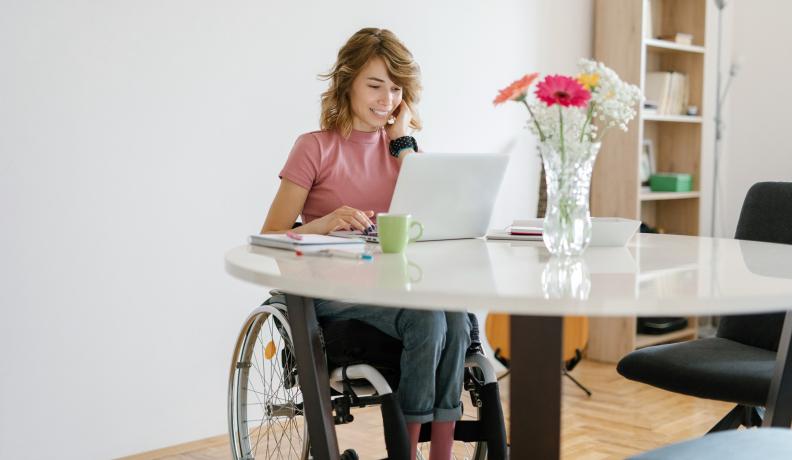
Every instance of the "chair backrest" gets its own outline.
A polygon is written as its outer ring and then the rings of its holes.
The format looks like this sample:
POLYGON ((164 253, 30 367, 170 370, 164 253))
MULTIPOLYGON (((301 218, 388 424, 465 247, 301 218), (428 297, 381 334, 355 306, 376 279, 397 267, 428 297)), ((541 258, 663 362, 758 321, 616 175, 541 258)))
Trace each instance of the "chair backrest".
MULTIPOLYGON (((788 244, 792 244, 792 183, 784 182, 759 182, 749 189, 743 204, 735 235, 735 239, 788 244)), ((772 314, 725 316, 720 319, 717 336, 745 344, 773 351, 777 350, 785 314, 781 312, 772 314)))

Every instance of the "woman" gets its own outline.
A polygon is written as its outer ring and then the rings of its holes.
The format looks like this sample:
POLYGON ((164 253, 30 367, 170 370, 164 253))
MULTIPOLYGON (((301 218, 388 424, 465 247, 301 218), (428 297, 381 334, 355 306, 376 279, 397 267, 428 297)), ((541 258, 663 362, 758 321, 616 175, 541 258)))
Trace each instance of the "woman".
MULTIPOLYGON (((417 144, 407 131, 421 129, 421 123, 414 109, 421 91, 419 67, 406 47, 389 30, 366 28, 355 33, 339 51, 337 61, 330 72, 322 76, 330 81, 329 89, 322 94, 321 130, 299 136, 280 175, 281 183, 262 229, 262 233, 281 233, 291 229, 298 215, 302 213, 303 225, 293 231, 300 233, 326 234, 336 230, 365 230, 373 228, 376 212, 387 212, 401 163, 406 156, 416 154, 417 144)), ((470 323, 466 314, 459 312, 449 313, 388 308, 333 301, 316 300, 316 313, 321 318, 361 320, 402 341, 401 375, 397 394, 406 420, 414 458, 421 423, 432 421, 431 459, 450 459, 455 422, 463 415, 460 400, 464 357, 470 342, 470 323)))

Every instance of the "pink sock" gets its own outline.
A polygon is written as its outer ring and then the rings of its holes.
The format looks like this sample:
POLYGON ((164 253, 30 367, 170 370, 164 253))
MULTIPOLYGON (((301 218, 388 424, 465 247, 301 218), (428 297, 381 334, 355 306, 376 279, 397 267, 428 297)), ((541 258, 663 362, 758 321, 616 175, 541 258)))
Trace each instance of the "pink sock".
POLYGON ((410 442, 410 459, 415 460, 417 452, 417 445, 420 433, 421 423, 415 422, 409 422, 406 424, 410 442))
POLYGON ((450 460, 452 451, 454 430, 455 426, 455 421, 447 421, 445 422, 432 422, 430 456, 429 460, 450 460))

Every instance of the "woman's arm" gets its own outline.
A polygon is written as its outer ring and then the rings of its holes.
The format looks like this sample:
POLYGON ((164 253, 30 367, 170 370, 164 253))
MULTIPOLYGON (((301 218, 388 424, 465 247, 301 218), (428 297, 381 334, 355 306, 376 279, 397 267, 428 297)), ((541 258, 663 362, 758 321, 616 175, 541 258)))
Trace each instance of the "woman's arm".
MULTIPOLYGON (((284 178, 281 183, 266 218, 260 233, 282 233, 291 230, 296 220, 303 208, 309 192, 304 188, 284 178)), ((295 229, 296 233, 326 234, 336 230, 346 230, 357 229, 362 231, 372 226, 370 219, 374 215, 373 211, 362 211, 346 206, 342 206, 326 216, 314 220, 295 229)))
POLYGON ((305 203, 309 191, 293 182, 285 178, 281 180, 281 184, 271 205, 260 233, 282 233, 291 230, 305 203))
MULTIPOLYGON (((386 130, 390 139, 394 140, 407 135, 409 128, 410 121, 412 120, 412 114, 406 103, 402 101, 399 106, 397 115, 393 123, 387 126, 386 130)), ((405 157, 416 152, 411 148, 402 150, 397 158, 397 162, 401 165, 405 157)))

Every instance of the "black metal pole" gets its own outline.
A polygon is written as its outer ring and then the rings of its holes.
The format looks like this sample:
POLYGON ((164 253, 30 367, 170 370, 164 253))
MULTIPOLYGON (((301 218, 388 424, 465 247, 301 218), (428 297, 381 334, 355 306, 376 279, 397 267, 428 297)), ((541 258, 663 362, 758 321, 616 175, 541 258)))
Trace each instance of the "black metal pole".
POLYGON ((286 300, 294 344, 300 386, 303 396, 306 421, 308 428, 312 457, 318 460, 338 460, 340 456, 333 419, 327 366, 319 335, 320 331, 312 298, 286 294, 286 300))
POLYGON ((792 310, 786 313, 777 353, 775 370, 768 394, 767 409, 763 423, 764 427, 782 427, 789 428, 792 423, 792 310))

